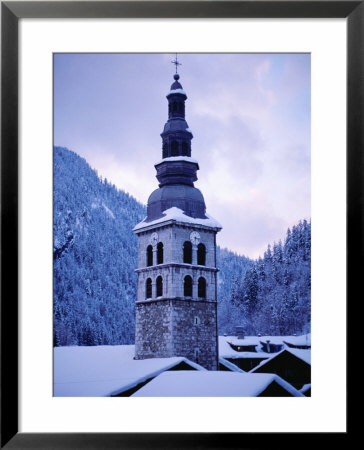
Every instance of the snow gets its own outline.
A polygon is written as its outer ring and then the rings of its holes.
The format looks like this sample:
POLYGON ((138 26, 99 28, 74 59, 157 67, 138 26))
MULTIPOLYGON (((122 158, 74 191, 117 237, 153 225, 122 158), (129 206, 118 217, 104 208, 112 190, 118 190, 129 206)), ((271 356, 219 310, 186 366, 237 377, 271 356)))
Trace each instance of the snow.
POLYGON ((273 374, 256 374, 232 372, 220 371, 171 371, 169 372, 164 372, 133 394, 132 397, 253 397, 257 396, 261 393, 274 381, 294 396, 301 397, 305 396, 278 376, 273 374))
POLYGON ((171 157, 168 157, 161 160, 154 164, 156 166, 164 162, 169 162, 186 161, 192 163, 198 164, 198 161, 190 157, 186 156, 175 156, 171 157))
MULTIPOLYGON (((309 349, 299 349, 285 348, 279 352, 272 354, 270 355, 272 355, 269 359, 269 361, 273 359, 284 352, 286 352, 290 353, 303 361, 308 364, 311 365, 311 350, 309 349)), ((268 359, 263 361, 257 366, 250 371, 250 373, 252 373, 263 366, 268 363, 268 359)))
POLYGON ((103 207, 108 216, 114 219, 115 219, 115 216, 111 210, 106 206, 104 202, 103 202, 99 199, 95 199, 95 201, 91 204, 91 208, 94 209, 101 207, 103 207))
POLYGON ((278 354, 279 353, 267 353, 262 350, 261 342, 265 342, 270 341, 270 344, 279 345, 284 345, 283 350, 291 351, 292 355, 296 351, 296 356, 307 360, 310 350, 305 350, 289 348, 283 343, 286 342, 292 343, 301 342, 306 342, 306 336, 308 336, 307 341, 310 342, 310 333, 309 335, 297 336, 245 336, 244 339, 239 339, 235 336, 219 336, 219 348, 220 356, 227 358, 242 358, 253 357, 258 358, 264 356, 268 356, 269 358, 278 354), (237 346, 256 345, 256 352, 239 352, 232 349, 229 343, 237 346))
POLYGON ((115 216, 111 210, 103 203, 102 204, 102 205, 106 212, 111 218, 115 219, 115 216))
POLYGON ((310 365, 311 365, 311 350, 309 349, 303 349, 287 348, 286 351, 289 352, 298 358, 310 365))
POLYGON ((177 89, 173 90, 170 90, 170 92, 168 92, 167 96, 171 94, 182 94, 186 95, 185 91, 182 89, 177 89))
POLYGON ((311 388, 311 384, 310 383, 308 384, 303 385, 303 386, 299 391, 304 394, 311 388))
POLYGON ((229 361, 221 357, 219 357, 219 363, 229 369, 233 372, 247 373, 245 371, 241 369, 237 366, 229 361))
POLYGON ((54 348, 54 396, 72 396, 83 397, 108 396, 122 392, 139 384, 182 362, 186 363, 197 370, 205 371, 206 369, 182 357, 162 358, 157 358, 142 360, 134 360, 135 345, 119 345, 117 346, 82 346, 58 347, 54 348))
POLYGON ((259 343, 255 337, 246 337, 243 339, 239 339, 236 337, 232 337, 232 338, 228 340, 228 342, 236 346, 257 346, 259 343))
POLYGON ((284 340, 289 344, 291 344, 299 346, 311 346, 311 333, 308 334, 300 336, 291 336, 284 340))
POLYGON ((133 231, 141 230, 141 229, 172 220, 178 223, 186 223, 205 226, 210 228, 214 228, 221 229, 222 227, 217 221, 207 214, 206 213, 207 219, 195 218, 190 217, 184 214, 182 210, 176 207, 173 207, 163 211, 164 216, 158 219, 149 222, 145 222, 146 218, 141 222, 134 227, 133 231))
MULTIPOLYGON (((160 377, 163 372, 183 362, 200 372, 212 374, 211 378, 193 377, 194 371, 181 371, 167 372, 177 374, 186 372, 186 379, 170 378, 171 384, 166 386, 166 390, 160 391, 159 396, 255 396, 259 389, 264 390, 273 380, 264 379, 261 375, 273 377, 276 375, 254 373, 257 368, 262 366, 284 351, 288 352, 311 365, 311 350, 286 348, 279 353, 269 354, 261 351, 255 352, 238 352, 233 350, 227 342, 232 336, 219 336, 219 361, 235 372, 209 372, 201 366, 190 361, 184 357, 156 358, 141 360, 134 360, 135 345, 64 347, 54 347, 54 396, 72 396, 83 397, 108 396, 117 394, 133 387, 151 378, 160 377), (243 358, 266 358, 248 374, 229 362, 226 358, 232 359, 243 358), (259 378, 245 378, 245 382, 238 378, 225 378, 215 374, 253 375, 259 378), (181 388, 177 390, 180 382, 181 388)), ((141 390, 141 396, 156 396, 157 389, 161 389, 158 383, 155 387, 152 392, 141 390)), ((288 390, 284 381, 277 377, 276 382, 288 390)), ((249 341, 255 338, 258 342, 261 337, 249 337, 249 341)), ((152 384, 156 378, 142 388, 143 389, 152 384)), ((293 389, 288 383, 289 388, 293 389)))

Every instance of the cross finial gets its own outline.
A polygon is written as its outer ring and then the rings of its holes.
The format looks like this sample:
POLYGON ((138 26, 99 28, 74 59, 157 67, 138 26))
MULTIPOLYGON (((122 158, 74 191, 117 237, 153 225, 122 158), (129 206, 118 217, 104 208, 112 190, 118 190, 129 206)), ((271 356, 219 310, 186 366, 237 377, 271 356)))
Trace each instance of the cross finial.
POLYGON ((176 72, 177 74, 177 70, 178 66, 183 65, 178 61, 177 56, 177 52, 176 55, 175 60, 171 61, 171 63, 173 63, 176 67, 176 72))

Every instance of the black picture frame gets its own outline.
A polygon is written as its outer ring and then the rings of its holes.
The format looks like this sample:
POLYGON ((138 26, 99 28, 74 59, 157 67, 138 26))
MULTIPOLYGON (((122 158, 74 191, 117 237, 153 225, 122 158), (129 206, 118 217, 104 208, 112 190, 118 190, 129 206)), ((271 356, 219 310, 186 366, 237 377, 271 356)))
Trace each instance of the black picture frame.
MULTIPOLYGON (((212 448, 264 448, 277 444, 281 448, 309 446, 313 435, 309 433, 286 433, 283 438, 281 433, 43 433, 18 433, 18 224, 18 106, 18 23, 20 18, 247 18, 346 18, 347 22, 347 277, 347 306, 350 298, 360 298, 359 282, 363 271, 363 262, 354 257, 363 250, 363 199, 364 97, 364 1, 171 1, 150 1, 1 1, 1 236, 1 448, 16 449, 128 449, 149 448, 153 449, 212 448)), ((350 410, 347 419, 348 427, 346 433, 315 433, 315 444, 327 443, 330 436, 338 446, 347 446, 350 428, 350 410)))

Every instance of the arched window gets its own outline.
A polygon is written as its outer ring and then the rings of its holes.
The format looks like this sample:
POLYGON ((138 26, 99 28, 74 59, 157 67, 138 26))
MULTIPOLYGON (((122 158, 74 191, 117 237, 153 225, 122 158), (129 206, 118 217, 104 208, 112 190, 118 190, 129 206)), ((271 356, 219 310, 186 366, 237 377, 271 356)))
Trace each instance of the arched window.
POLYGON ((182 142, 182 156, 188 156, 188 149, 189 147, 187 142, 182 142))
POLYGON ((184 296, 187 297, 192 297, 192 280, 191 276, 187 275, 184 279, 184 296))
POLYGON ((146 281, 146 299, 152 298, 152 282, 151 278, 148 278, 146 281))
POLYGON ((190 241, 186 241, 183 246, 183 262, 185 263, 192 264, 192 245, 190 241))
POLYGON ((157 264, 162 264, 163 262, 163 243, 161 242, 159 242, 157 246, 157 264))
POLYGON ((163 148, 162 146, 163 151, 162 156, 163 154, 163 158, 169 157, 168 156, 168 146, 167 142, 163 142, 163 148))
POLYGON ((176 141, 172 141, 171 146, 171 156, 178 156, 178 142, 176 141))
POLYGON ((179 105, 179 112, 182 114, 184 114, 185 107, 184 102, 180 102, 179 105))
POLYGON ((205 265, 206 263, 206 248, 204 244, 200 243, 198 246, 197 251, 197 264, 200 265, 205 265))
POLYGON ((152 266, 153 264, 153 250, 152 245, 150 245, 147 247, 146 256, 147 262, 147 266, 152 266))
POLYGON ((206 282, 205 278, 201 277, 198 280, 198 297, 201 298, 206 298, 206 282))
POLYGON ((177 102, 173 102, 173 112, 176 112, 177 110, 177 102))
POLYGON ((161 276, 158 276, 156 280, 156 296, 158 297, 162 297, 163 295, 163 281, 161 276))

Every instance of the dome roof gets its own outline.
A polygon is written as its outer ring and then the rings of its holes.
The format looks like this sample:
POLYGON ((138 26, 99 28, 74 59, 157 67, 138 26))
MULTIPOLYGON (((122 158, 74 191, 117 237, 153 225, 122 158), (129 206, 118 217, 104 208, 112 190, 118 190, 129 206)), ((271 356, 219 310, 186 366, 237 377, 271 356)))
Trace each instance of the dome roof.
POLYGON ((187 123, 185 119, 177 117, 176 118, 170 119, 167 121, 164 127, 163 133, 165 133, 169 131, 186 131, 192 134, 187 123))
POLYGON ((147 217, 146 222, 154 220, 162 217, 164 211, 172 207, 176 207, 182 210, 187 215, 194 218, 206 218, 205 212, 206 208, 203 195, 197 188, 189 185, 175 184, 177 185, 166 185, 152 192, 148 200, 147 213, 147 217))
POLYGON ((183 89, 182 85, 177 81, 175 81, 171 86, 171 90, 183 89))

